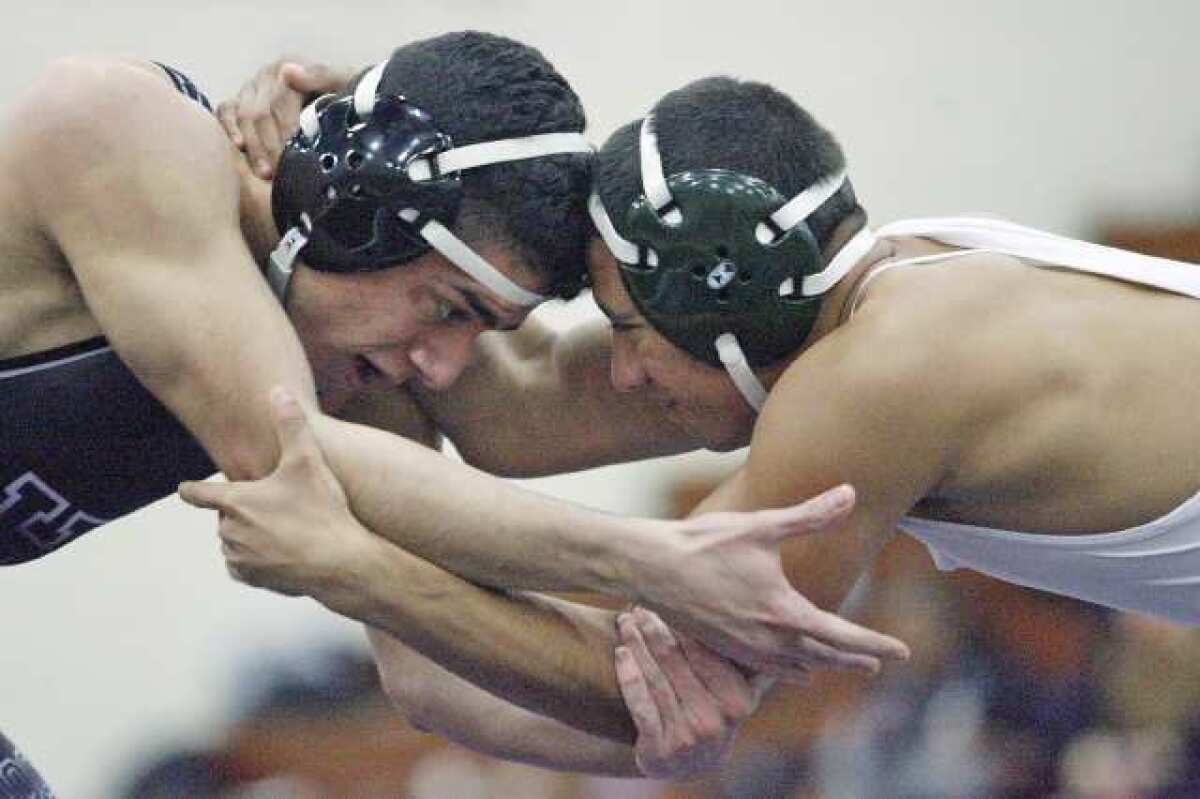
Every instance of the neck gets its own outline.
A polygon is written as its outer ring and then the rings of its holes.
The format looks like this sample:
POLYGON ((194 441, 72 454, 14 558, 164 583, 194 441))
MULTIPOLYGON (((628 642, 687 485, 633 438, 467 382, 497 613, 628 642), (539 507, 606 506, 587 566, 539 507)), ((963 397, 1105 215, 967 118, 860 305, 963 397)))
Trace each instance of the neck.
MULTIPOLYGON (((803 345, 803 350, 844 323, 849 317, 849 305, 856 293, 857 287, 878 263, 894 255, 895 247, 889 241, 879 240, 826 295, 813 328, 803 345)), ((835 231, 823 254, 826 264, 866 223, 855 217, 843 222, 835 231)))
MULTIPOLYGON (((754 370, 768 392, 794 360, 812 345, 844 323, 848 318, 849 305, 861 280, 868 275, 876 264, 894 254, 894 246, 889 242, 880 240, 826 295, 812 329, 800 346, 787 358, 771 366, 754 370)), ((823 252, 823 260, 826 265, 866 223, 860 217, 853 217, 843 222, 835 231, 823 252)))

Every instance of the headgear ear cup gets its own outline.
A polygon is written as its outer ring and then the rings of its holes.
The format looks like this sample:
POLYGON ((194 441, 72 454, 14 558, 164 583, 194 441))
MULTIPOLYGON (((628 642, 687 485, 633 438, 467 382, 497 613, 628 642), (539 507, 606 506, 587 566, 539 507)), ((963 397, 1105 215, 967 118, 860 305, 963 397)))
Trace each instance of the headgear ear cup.
POLYGON ((352 96, 334 100, 319 111, 317 136, 305 136, 303 131, 292 139, 282 154, 272 194, 272 210, 279 230, 286 231, 301 224, 301 214, 308 213, 312 223, 304 258, 315 270, 339 272, 372 271, 400 264, 430 251, 430 245, 418 235, 416 225, 399 217, 404 210, 416 209, 420 216, 452 227, 462 203, 461 179, 458 172, 415 182, 408 172, 415 162, 449 150, 453 144, 426 113, 399 96, 380 97, 368 121, 358 121, 352 96))
POLYGON ((596 194, 588 206, 598 231, 617 260, 624 285, 644 318, 665 338, 700 361, 725 368, 749 404, 758 410, 768 394, 750 367, 768 365, 797 350, 812 331, 824 296, 874 244, 869 229, 860 230, 822 269, 824 256, 806 220, 847 182, 844 172, 816 182, 790 200, 761 179, 726 170, 710 169, 688 171, 665 177, 651 117, 640 125, 639 152, 643 192, 621 216, 628 238, 622 237, 596 194))
POLYGON ((785 283, 819 269, 821 252, 806 224, 800 223, 766 244, 755 235, 758 224, 787 201, 775 188, 755 178, 723 170, 695 170, 674 175, 666 181, 678 219, 674 224, 663 218, 644 196, 636 200, 625 216, 624 228, 643 253, 656 253, 656 264, 621 264, 621 277, 640 312, 664 337, 693 356, 714 366, 722 365, 714 341, 725 332, 736 336, 752 366, 768 364, 795 350, 809 333, 820 306, 820 298, 780 294, 785 283))
POLYGON ((386 66, 382 63, 364 73, 351 97, 320 98, 301 113, 301 128, 284 150, 272 190, 272 212, 283 239, 269 257, 267 281, 282 302, 286 298, 296 258, 304 251, 305 262, 314 269, 336 272, 374 271, 402 264, 433 249, 507 302, 527 307, 547 299, 516 284, 450 232, 463 201, 460 172, 499 163, 564 154, 595 154, 583 134, 570 131, 488 141, 457 147, 428 114, 401 96, 377 92, 386 66))

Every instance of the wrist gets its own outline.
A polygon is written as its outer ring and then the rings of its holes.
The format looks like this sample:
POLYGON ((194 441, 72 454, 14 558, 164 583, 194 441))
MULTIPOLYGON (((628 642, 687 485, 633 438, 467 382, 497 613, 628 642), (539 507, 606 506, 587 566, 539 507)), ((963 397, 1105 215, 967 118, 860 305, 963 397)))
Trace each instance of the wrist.
POLYGON ((342 546, 320 566, 319 577, 314 582, 314 590, 309 593, 316 600, 335 612, 356 618, 369 612, 372 601, 372 593, 377 583, 373 576, 385 554, 381 545, 382 540, 367 531, 355 522, 351 528, 334 532, 342 546))
POLYGON ((654 587, 664 573, 663 566, 671 560, 676 537, 669 523, 658 520, 639 518, 611 517, 616 524, 603 541, 603 547, 590 560, 593 578, 597 583, 592 589, 598 592, 639 602, 654 594, 654 587))

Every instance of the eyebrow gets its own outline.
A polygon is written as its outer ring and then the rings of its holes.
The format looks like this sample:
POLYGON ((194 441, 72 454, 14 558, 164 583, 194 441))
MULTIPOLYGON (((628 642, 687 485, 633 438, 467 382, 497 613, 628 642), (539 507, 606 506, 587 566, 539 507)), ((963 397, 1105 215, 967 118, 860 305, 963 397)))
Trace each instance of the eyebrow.
POLYGON ((463 287, 458 288, 467 303, 481 319, 486 327, 493 330, 508 332, 516 330, 521 326, 521 322, 515 322, 506 321, 502 324, 497 314, 489 307, 470 289, 463 287))

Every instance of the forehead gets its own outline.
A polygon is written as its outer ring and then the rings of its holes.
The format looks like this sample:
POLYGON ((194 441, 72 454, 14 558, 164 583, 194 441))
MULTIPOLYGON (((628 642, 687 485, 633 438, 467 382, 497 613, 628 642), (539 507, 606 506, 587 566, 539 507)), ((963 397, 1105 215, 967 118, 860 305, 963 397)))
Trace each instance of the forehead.
MULTIPOLYGON (((532 307, 506 300, 453 263, 439 255, 439 268, 434 271, 439 281, 459 289, 480 300, 503 321, 518 322, 531 311, 532 307)), ((513 249, 499 244, 487 244, 474 247, 475 252, 502 275, 523 289, 546 296, 550 289, 549 283, 535 272, 534 268, 513 249)))
POLYGON ((625 287, 620 275, 618 262, 600 238, 594 238, 588 248, 588 266, 591 278, 593 294, 601 305, 618 313, 636 312, 636 308, 625 287))

